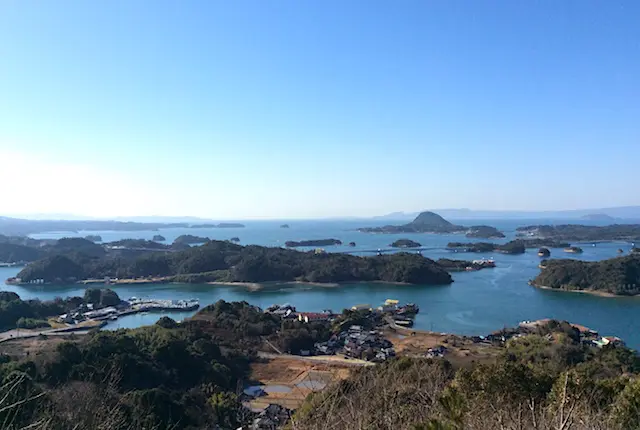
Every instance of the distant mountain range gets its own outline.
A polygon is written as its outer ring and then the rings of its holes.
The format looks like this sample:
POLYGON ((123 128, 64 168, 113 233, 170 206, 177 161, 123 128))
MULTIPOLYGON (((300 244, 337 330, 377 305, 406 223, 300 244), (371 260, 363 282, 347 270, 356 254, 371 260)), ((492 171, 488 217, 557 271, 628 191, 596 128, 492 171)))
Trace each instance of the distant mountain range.
MULTIPOLYGON (((510 211, 488 210, 475 210, 463 208, 459 209, 432 209, 431 211, 436 213, 446 218, 455 219, 583 219, 597 221, 640 220, 640 206, 626 206, 622 207, 553 211, 510 211)), ((386 215, 373 217, 378 220, 412 220, 421 212, 394 212, 386 215)))

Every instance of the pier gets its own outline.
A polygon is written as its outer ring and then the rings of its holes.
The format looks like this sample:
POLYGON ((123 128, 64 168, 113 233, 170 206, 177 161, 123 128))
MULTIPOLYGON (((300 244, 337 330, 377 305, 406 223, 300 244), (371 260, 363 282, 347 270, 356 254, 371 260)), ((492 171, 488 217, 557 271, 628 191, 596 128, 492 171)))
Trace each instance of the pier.
POLYGON ((115 306, 105 307, 100 309, 85 311, 79 310, 58 316, 58 322, 66 324, 71 327, 85 321, 96 321, 115 320, 120 317, 145 312, 163 312, 172 311, 185 312, 197 310, 200 306, 198 299, 181 300, 146 299, 133 297, 126 301, 122 301, 119 305, 115 306))

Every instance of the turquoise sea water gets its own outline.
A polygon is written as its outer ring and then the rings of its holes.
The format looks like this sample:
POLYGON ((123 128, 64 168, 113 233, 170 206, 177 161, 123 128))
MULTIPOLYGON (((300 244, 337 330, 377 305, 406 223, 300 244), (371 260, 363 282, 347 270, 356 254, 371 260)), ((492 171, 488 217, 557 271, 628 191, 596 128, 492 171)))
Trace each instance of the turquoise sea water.
MULTIPOLYGON (((337 311, 355 304, 366 303, 378 305, 388 298, 417 303, 421 310, 416 319, 416 328, 463 334, 485 334, 505 326, 512 326, 523 320, 546 318, 564 319, 585 325, 604 334, 614 334, 625 339, 630 346, 640 349, 640 327, 636 321, 640 311, 640 298, 604 298, 583 294, 535 289, 526 283, 539 272, 537 250, 533 248, 523 255, 513 256, 498 254, 457 254, 443 249, 449 241, 468 241, 461 235, 405 234, 397 235, 376 235, 356 232, 355 227, 384 224, 368 221, 289 221, 290 229, 279 229, 280 222, 247 222, 244 229, 173 229, 159 231, 170 243, 177 235, 188 233, 218 239, 228 239, 237 235, 243 244, 280 246, 288 240, 335 238, 347 243, 354 240, 357 244, 356 251, 363 251, 388 248, 388 244, 401 237, 416 240, 429 249, 422 254, 433 259, 444 257, 468 259, 493 256, 498 267, 475 272, 453 273, 454 284, 446 286, 406 286, 375 284, 353 284, 334 288, 302 286, 276 286, 255 292, 238 287, 184 284, 130 285, 114 287, 117 293, 125 299, 131 296, 181 299, 198 298, 203 306, 221 299, 246 301, 264 308, 275 303, 291 303, 300 310, 319 311, 326 309, 337 311)), ((50 299, 56 296, 82 295, 85 288, 77 285, 59 286, 21 287, 4 285, 4 289, 17 292, 22 298, 50 299)), ((620 243, 607 243, 594 246, 582 243, 584 254, 572 257, 591 261, 615 257, 618 248, 628 251, 632 244, 620 243)), ((163 314, 152 313, 128 316, 111 323, 108 328, 131 327, 152 324, 163 314)), ((486 223, 502 229, 508 236, 504 241, 511 239, 517 226, 553 221, 510 221, 486 220, 456 222, 465 225, 486 223)), ((96 232, 106 241, 130 237, 149 239, 159 232, 146 231, 142 232, 96 232)), ((0 268, 0 280, 16 275, 18 268, 0 268)), ((69 232, 33 235, 51 238, 70 236, 69 232)), ((327 247, 326 251, 354 251, 347 246, 327 247)), ((172 313, 167 315, 179 320, 192 313, 172 313)), ((561 250, 552 250, 552 257, 567 258, 561 250)), ((88 232, 79 232, 73 236, 85 236, 88 232)))

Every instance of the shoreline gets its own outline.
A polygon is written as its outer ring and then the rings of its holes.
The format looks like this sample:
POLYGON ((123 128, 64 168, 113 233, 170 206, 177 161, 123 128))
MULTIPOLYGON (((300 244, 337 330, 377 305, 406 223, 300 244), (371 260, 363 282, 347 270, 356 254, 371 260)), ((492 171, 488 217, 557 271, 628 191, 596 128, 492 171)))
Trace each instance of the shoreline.
MULTIPOLYGON (((266 289, 271 287, 298 286, 308 286, 326 288, 337 288, 355 284, 376 284, 406 286, 447 286, 452 284, 416 284, 404 282, 377 280, 370 281, 366 280, 358 281, 330 282, 290 281, 243 282, 235 282, 213 281, 192 283, 169 280, 170 277, 146 279, 122 279, 115 281, 107 282, 103 280, 95 279, 80 280, 70 284, 89 286, 114 287, 125 285, 161 285, 165 284, 186 285, 203 285, 237 287, 245 287, 251 291, 256 291, 266 289)), ((66 283, 57 284, 53 283, 36 284, 9 282, 5 280, 5 284, 24 287, 35 286, 62 285, 71 285, 66 283)))
POLYGON ((530 281, 530 285, 536 288, 547 290, 564 292, 571 293, 578 293, 591 295, 599 297, 612 298, 624 298, 639 297, 640 294, 634 295, 622 295, 611 293, 605 291, 591 290, 569 290, 561 288, 554 288, 547 286, 538 285, 530 281))

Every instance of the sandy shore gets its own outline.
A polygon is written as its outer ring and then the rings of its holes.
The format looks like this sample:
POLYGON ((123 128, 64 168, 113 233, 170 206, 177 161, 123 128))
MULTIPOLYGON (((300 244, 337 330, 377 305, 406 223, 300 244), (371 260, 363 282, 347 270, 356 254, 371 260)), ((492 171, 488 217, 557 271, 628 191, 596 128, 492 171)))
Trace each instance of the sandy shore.
POLYGON ((206 282, 210 285, 229 286, 236 286, 245 287, 251 291, 258 291, 264 289, 281 287, 286 286, 294 287, 295 286, 314 286, 326 288, 331 288, 340 287, 341 285, 337 283, 322 283, 312 282, 290 281, 285 282, 269 282, 261 283, 239 282, 206 282))
POLYGON ((616 297, 636 297, 639 295, 619 295, 603 291, 593 290, 569 290, 538 285, 531 283, 531 285, 537 288, 548 290, 558 291, 572 293, 579 293, 592 295, 602 297, 607 297, 611 298, 616 297))

